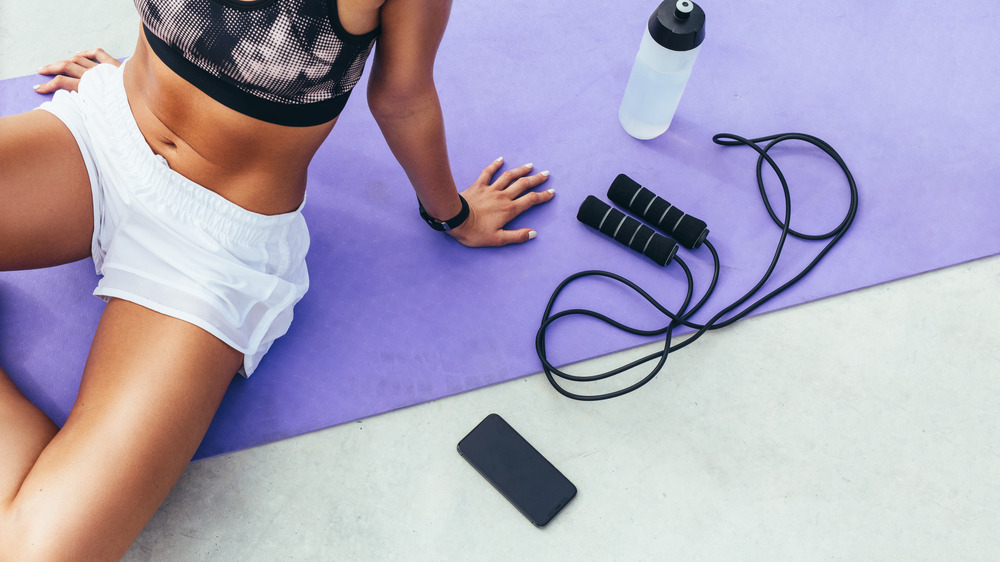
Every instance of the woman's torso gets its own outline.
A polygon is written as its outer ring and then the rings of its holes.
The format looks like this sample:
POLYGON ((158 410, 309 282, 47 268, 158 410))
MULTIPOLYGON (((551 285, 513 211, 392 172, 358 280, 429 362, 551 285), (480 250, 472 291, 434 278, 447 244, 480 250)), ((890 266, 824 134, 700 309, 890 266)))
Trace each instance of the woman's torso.
MULTIPOLYGON (((164 157, 173 170, 251 211, 263 214, 279 214, 295 210, 304 198, 307 169, 310 161, 337 120, 309 127, 292 127, 273 124, 249 117, 225 106, 186 81, 163 63, 152 50, 141 32, 136 50, 125 68, 125 86, 130 106, 140 130, 152 150, 164 157)), ((338 0, 338 11, 342 26, 351 33, 362 34, 378 27, 381 0, 338 0)))

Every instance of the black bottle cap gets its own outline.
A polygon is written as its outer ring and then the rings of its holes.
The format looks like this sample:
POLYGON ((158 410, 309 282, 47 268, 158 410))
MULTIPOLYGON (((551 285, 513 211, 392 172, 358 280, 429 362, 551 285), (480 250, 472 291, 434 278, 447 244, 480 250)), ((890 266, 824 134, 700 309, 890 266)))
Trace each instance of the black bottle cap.
POLYGON ((664 0, 650 18, 648 24, 648 29, 652 37, 659 45, 674 51, 687 51, 696 48, 703 42, 705 34, 704 27, 706 18, 703 9, 691 0, 664 0))

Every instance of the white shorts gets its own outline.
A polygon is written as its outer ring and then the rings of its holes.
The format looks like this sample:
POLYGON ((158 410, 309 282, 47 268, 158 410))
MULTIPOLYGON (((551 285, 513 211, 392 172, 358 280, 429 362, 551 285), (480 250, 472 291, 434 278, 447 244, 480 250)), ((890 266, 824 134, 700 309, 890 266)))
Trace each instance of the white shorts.
POLYGON ((125 94, 122 68, 104 64, 85 72, 77 92, 60 91, 40 108, 56 115, 69 127, 78 143, 90 175, 94 206, 93 261, 101 279, 93 294, 105 299, 121 298, 201 327, 245 355, 241 373, 249 377, 276 338, 286 333, 293 317, 293 306, 304 296, 309 283, 305 259, 310 239, 301 209, 282 215, 261 215, 247 210, 171 170, 163 157, 153 153, 135 122, 125 94))

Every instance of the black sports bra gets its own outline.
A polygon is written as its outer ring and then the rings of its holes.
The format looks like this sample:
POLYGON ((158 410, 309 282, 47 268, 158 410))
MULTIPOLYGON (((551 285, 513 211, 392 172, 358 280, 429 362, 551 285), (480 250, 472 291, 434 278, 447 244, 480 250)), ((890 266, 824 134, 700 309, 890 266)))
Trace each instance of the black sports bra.
POLYGON ((340 24, 336 0, 258 0, 247 2, 236 0, 133 0, 143 23, 144 33, 153 50, 166 65, 197 88, 228 107, 252 117, 276 124, 292 126, 311 126, 328 122, 340 114, 353 88, 359 80, 379 30, 360 35, 349 34, 340 24))

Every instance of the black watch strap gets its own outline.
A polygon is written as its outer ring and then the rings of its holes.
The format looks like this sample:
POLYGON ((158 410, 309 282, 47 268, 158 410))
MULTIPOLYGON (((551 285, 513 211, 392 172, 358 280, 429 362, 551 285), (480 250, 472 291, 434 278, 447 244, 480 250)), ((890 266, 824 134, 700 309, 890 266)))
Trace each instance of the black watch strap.
POLYGON ((469 206, 466 200, 459 194, 462 205, 460 212, 454 217, 448 220, 442 220, 429 216, 421 204, 419 204, 419 211, 421 216, 429 226, 435 230, 446 232, 451 230, 463 224, 468 217, 470 212, 469 206))

